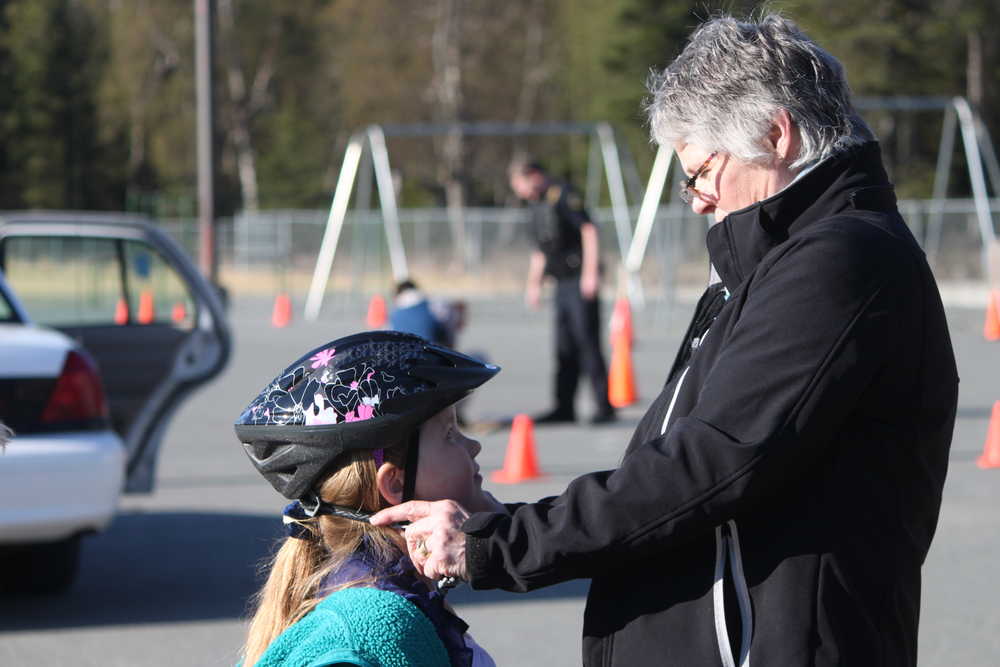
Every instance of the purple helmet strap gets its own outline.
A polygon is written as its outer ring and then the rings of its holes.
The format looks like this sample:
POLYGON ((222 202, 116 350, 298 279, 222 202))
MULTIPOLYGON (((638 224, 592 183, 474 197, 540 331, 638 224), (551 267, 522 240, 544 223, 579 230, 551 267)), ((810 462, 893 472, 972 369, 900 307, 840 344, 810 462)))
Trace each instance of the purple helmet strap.
POLYGON ((410 437, 405 466, 403 502, 414 499, 414 494, 419 454, 420 428, 419 426, 411 433, 410 437))
POLYGON ((384 448, 379 448, 372 451, 372 453, 376 467, 376 469, 380 468, 384 462, 384 448))

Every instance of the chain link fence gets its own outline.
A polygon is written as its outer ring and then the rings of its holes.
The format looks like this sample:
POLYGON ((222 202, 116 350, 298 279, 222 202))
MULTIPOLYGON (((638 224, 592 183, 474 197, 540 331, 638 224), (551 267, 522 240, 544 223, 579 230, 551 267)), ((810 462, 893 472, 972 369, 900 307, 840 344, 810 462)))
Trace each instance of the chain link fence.
MULTIPOLYGON (((456 232, 445 208, 411 208, 398 211, 411 277, 431 291, 471 296, 517 294, 522 290, 532 243, 526 208, 468 208, 463 210, 464 226, 456 232)), ((217 221, 221 279, 232 293, 272 294, 281 291, 304 296, 310 282, 327 220, 326 210, 270 210, 217 221)), ((708 260, 705 245, 706 219, 679 205, 664 205, 659 209, 641 272, 642 289, 647 300, 671 300, 700 292, 708 276, 708 260)), ((940 282, 986 282, 981 260, 981 239, 972 199, 945 200, 900 200, 899 209, 925 251, 940 282)), ((334 261, 327 293, 355 294, 390 291, 393 282, 381 214, 376 210, 352 210, 346 218, 334 261)), ((592 212, 601 229, 603 266, 612 286, 621 260, 610 209, 598 208, 592 212)), ((196 219, 162 219, 161 225, 195 257, 198 241, 196 219)), ((990 200, 994 221, 1000 210, 1000 200, 990 200)))

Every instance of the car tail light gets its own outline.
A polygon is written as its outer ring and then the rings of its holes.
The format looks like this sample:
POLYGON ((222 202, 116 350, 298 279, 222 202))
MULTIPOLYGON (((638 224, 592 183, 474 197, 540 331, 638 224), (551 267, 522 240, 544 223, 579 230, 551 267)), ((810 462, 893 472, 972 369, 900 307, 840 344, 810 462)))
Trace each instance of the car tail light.
POLYGON ((90 359, 76 351, 69 351, 61 373, 50 396, 40 419, 41 424, 49 426, 58 423, 80 423, 108 419, 108 412, 104 392, 96 368, 90 359))

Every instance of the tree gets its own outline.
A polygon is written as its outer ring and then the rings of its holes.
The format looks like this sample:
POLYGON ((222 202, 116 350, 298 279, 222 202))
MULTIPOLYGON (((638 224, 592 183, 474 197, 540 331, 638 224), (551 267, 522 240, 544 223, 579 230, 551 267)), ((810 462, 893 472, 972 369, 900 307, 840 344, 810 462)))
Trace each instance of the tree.
POLYGON ((35 2, 7 2, 2 5, 4 31, 0 38, 5 83, 7 91, 1 126, 4 170, 1 187, 4 207, 57 207, 90 208, 108 204, 108 174, 101 161, 104 151, 97 138, 97 114, 95 88, 101 61, 99 40, 91 39, 96 29, 86 8, 68 0, 39 0, 35 2))
MULTIPOLYGON (((265 204, 283 206, 313 201, 322 188, 324 165, 329 159, 333 135, 323 136, 323 128, 332 126, 323 117, 336 119, 336 84, 329 71, 329 43, 324 40, 324 30, 330 30, 328 0, 290 3, 265 3, 234 0, 219 0, 219 52, 225 79, 222 125, 240 189, 240 200, 244 210, 256 210, 262 201, 258 167, 259 156, 267 153, 269 165, 299 163, 292 181, 301 186, 307 164, 315 169, 313 176, 304 178, 317 189, 292 195, 289 189, 267 187, 263 191, 265 204), (312 131, 295 131, 297 122, 312 131), (312 158, 306 165, 300 162, 306 154, 312 158), (303 103, 310 97, 314 104, 303 103)), ((267 176, 289 179, 290 175, 272 173, 267 176)))

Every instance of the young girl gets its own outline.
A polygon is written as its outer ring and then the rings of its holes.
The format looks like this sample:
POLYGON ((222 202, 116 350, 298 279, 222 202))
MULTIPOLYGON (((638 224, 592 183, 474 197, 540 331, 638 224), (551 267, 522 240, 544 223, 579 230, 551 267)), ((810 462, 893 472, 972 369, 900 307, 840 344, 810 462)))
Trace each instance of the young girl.
POLYGON ((310 352, 289 366, 252 401, 236 422, 236 433, 257 470, 291 503, 283 516, 288 535, 273 561, 267 582, 259 594, 244 650, 244 667, 351 665, 440 665, 493 667, 493 659, 466 634, 467 626, 447 605, 434 583, 416 574, 398 529, 371 527, 366 518, 380 509, 411 499, 453 499, 473 511, 503 511, 503 506, 482 489, 476 457, 481 445, 459 432, 453 405, 500 370, 415 336, 392 332, 365 332, 337 340, 310 352))

